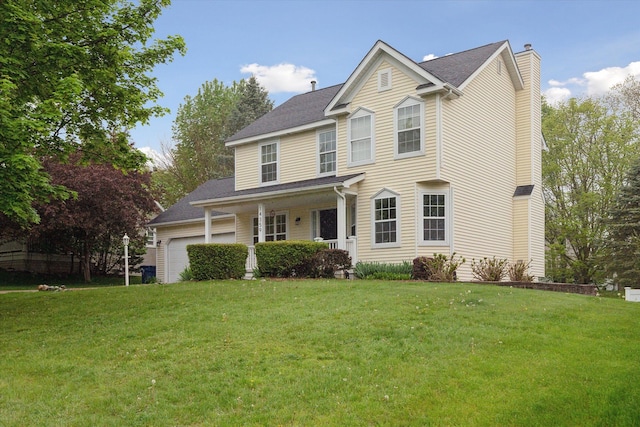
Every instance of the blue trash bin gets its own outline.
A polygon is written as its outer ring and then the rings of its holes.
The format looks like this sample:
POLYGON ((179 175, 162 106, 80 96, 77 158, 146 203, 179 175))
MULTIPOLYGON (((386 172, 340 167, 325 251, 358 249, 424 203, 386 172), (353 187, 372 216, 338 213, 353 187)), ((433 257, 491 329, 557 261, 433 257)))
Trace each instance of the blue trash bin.
POLYGON ((156 277, 156 266, 141 266, 140 269, 141 269, 142 277, 142 284, 149 283, 151 279, 156 277))

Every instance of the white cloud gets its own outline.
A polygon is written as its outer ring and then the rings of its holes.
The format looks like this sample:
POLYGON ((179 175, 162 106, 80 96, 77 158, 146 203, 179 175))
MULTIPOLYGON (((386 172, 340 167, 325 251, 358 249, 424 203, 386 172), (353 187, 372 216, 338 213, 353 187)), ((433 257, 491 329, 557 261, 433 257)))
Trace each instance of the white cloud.
POLYGON ((311 81, 316 80, 315 71, 306 67, 286 63, 270 66, 265 66, 254 63, 241 67, 241 73, 252 74, 265 89, 270 93, 292 92, 297 93, 307 92, 311 90, 311 81))
POLYGON ((549 104, 555 105, 571 97, 571 90, 567 88, 557 87, 552 87, 542 92, 549 104))
POLYGON ((428 54, 423 57, 423 61, 427 61, 438 58, 439 57, 433 54, 428 54))
POLYGON ((137 149, 146 155, 149 159, 147 163, 147 166, 152 169, 155 167, 162 168, 167 164, 166 158, 160 153, 154 149, 150 147, 146 146, 147 147, 141 147, 137 149))
POLYGON ((640 62, 633 62, 625 67, 610 67, 602 69, 598 71, 586 72, 582 75, 582 78, 574 77, 564 81, 560 81, 552 79, 548 81, 549 89, 543 91, 543 95, 547 98, 547 101, 553 104, 566 100, 573 96, 577 96, 584 95, 597 97, 605 94, 615 85, 621 83, 630 75, 636 76, 640 76, 640 62))

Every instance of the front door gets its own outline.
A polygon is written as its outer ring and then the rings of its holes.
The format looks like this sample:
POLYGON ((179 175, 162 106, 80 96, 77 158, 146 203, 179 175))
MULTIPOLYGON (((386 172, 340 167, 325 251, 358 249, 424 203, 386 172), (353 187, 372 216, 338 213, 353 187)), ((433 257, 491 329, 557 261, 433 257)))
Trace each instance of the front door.
POLYGON ((324 210, 321 210, 314 212, 314 230, 313 237, 321 237, 325 240, 333 240, 337 239, 337 209, 328 209, 324 210))

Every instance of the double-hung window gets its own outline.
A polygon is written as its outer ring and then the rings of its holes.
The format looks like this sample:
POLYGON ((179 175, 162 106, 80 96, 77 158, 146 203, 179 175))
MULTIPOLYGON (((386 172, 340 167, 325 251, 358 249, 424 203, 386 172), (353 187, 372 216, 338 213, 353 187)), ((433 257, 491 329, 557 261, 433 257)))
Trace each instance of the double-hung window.
POLYGON ((374 162, 374 115, 371 111, 361 108, 348 118, 349 150, 349 160, 350 166, 355 166, 374 162))
POLYGON ((447 192, 426 192, 422 194, 422 243, 432 245, 440 245, 447 244, 449 240, 449 204, 447 192))
POLYGON ((397 194, 388 190, 383 190, 374 196, 372 200, 373 221, 372 238, 374 247, 399 246, 399 215, 400 213, 399 198, 397 194))
MULTIPOLYGON (((287 217, 286 213, 279 213, 272 216, 265 216, 265 241, 278 241, 287 239, 287 217)), ((254 244, 258 242, 259 238, 259 232, 258 217, 253 217, 253 240, 254 244)))
POLYGON ((317 135, 318 149, 318 176, 334 175, 336 170, 336 129, 326 129, 318 131, 317 135))
POLYGON ((260 145, 260 164, 261 168, 260 170, 261 184, 276 184, 278 181, 278 160, 279 154, 278 152, 279 144, 276 140, 275 142, 265 143, 260 145))
POLYGON ((424 151, 423 147, 424 129, 424 105, 422 101, 409 97, 396 106, 395 111, 395 154, 397 158, 407 157, 422 154, 424 151))

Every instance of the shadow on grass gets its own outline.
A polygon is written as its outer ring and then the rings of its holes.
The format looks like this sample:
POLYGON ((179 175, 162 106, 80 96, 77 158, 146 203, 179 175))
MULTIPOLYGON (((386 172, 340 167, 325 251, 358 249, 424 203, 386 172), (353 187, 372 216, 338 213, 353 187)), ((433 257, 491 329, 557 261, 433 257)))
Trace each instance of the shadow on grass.
MULTIPOLYGON (((35 290, 38 285, 45 284, 51 286, 59 286, 64 285, 68 288, 120 286, 124 285, 124 277, 116 275, 92 277, 92 281, 88 283, 84 281, 82 276, 78 275, 50 275, 36 274, 27 272, 9 271, 0 269, 0 291, 5 290, 35 290)), ((141 284, 141 276, 130 276, 130 285, 141 284)))

